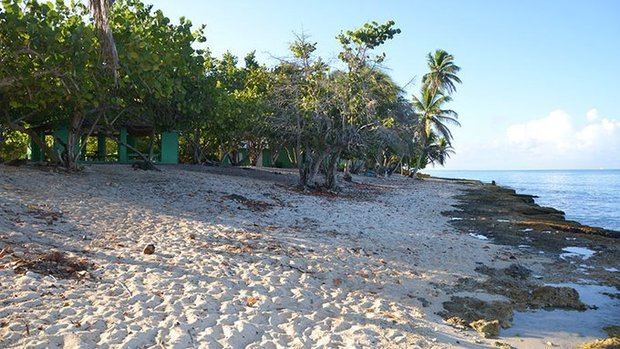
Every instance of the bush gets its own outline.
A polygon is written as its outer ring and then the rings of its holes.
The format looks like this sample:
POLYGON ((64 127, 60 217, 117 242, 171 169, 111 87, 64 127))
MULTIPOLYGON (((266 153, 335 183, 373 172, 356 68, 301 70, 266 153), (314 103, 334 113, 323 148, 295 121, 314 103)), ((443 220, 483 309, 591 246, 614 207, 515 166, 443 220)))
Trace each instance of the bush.
POLYGON ((28 146, 28 137, 26 134, 16 131, 0 130, 0 160, 8 161, 13 159, 26 158, 27 154, 28 146))

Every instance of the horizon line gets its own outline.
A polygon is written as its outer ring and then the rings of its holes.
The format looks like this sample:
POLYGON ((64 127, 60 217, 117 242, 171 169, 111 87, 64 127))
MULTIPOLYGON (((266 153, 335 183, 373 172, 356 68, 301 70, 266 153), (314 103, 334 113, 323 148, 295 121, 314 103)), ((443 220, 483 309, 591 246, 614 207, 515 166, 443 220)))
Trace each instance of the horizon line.
POLYGON ((434 171, 469 171, 473 172, 478 171, 619 171, 620 168, 597 168, 571 169, 567 168, 561 169, 454 169, 436 168, 431 169, 422 169, 421 171, 429 170, 434 171))

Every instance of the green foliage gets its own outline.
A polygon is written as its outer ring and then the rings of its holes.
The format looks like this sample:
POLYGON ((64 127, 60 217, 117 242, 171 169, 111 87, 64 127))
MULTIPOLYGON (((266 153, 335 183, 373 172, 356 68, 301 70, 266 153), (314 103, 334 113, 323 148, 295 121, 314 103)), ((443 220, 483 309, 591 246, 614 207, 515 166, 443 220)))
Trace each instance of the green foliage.
POLYGON ((28 136, 22 132, 16 131, 4 130, 0 130, 0 162, 4 160, 5 161, 22 158, 26 155, 28 147, 28 136))
POLYGON ((182 19, 178 25, 173 24, 161 11, 156 11, 137 0, 117 1, 109 10, 109 24, 115 36, 120 65, 118 71, 118 81, 110 74, 100 53, 100 39, 93 24, 87 20, 88 9, 80 2, 67 5, 62 1, 40 3, 36 1, 3 0, 0 15, 0 96, 1 123, 13 129, 35 135, 35 128, 54 129, 64 126, 69 128, 69 138, 63 142, 64 152, 57 154, 40 142, 51 160, 62 161, 68 167, 75 167, 81 137, 90 133, 96 124, 105 129, 113 129, 117 124, 136 123, 152 127, 154 132, 186 127, 190 119, 204 113, 205 104, 200 98, 205 90, 199 83, 204 80, 205 53, 194 49, 194 43, 205 41, 201 28, 193 32, 191 22, 182 19))
POLYGON ((456 83, 461 83, 461 81, 457 74, 460 70, 460 67, 454 64, 454 57, 445 51, 443 50, 436 50, 433 54, 429 53, 427 56, 427 61, 429 72, 423 76, 423 88, 435 92, 440 92, 448 94, 451 94, 456 91, 456 83))
MULTIPOLYGON (((341 46, 338 69, 317 56, 317 44, 300 35, 290 46, 292 59, 282 61, 274 67, 268 67, 258 61, 254 50, 241 60, 228 52, 217 59, 206 49, 196 49, 205 42, 204 25, 196 28, 183 17, 176 25, 161 12, 138 0, 118 0, 109 5, 103 0, 88 8, 81 2, 22 0, 1 0, 0 15, 0 127, 3 154, 24 152, 25 133, 40 145, 50 160, 74 168, 80 154, 96 154, 98 150, 91 136, 94 130, 108 134, 108 155, 116 145, 112 138, 120 127, 131 123, 153 131, 148 140, 153 141, 159 131, 180 130, 181 159, 198 163, 231 159, 233 164, 241 163, 237 154, 246 154, 253 165, 264 148, 269 148, 273 165, 286 157, 299 167, 301 185, 311 185, 315 174, 324 173, 327 188, 336 188, 335 172, 340 162, 346 160, 346 168, 363 166, 391 173, 400 165, 425 165, 429 160, 442 164, 452 151, 450 124, 458 125, 455 113, 445 107, 460 80, 454 58, 441 49, 428 56, 429 72, 424 76, 422 93, 409 102, 403 95, 403 91, 382 68, 386 54, 377 50, 401 32, 392 21, 367 23, 358 29, 342 32, 336 37, 341 46), (39 134, 66 127, 68 135, 60 147, 53 147, 50 138, 39 134), (104 35, 107 27, 114 36, 104 35)), ((147 141, 137 148, 153 151, 152 143, 147 141)))

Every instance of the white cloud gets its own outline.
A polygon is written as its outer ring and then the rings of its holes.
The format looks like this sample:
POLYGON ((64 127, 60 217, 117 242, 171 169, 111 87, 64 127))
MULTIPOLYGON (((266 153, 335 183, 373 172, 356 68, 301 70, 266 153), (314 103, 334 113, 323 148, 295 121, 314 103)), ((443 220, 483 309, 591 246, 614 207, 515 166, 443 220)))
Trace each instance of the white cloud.
POLYGON ((549 150, 549 147, 559 151, 565 151, 570 148, 572 135, 574 132, 570 116, 565 112, 561 110, 552 111, 547 117, 537 119, 521 124, 516 124, 508 127, 506 134, 506 138, 509 144, 519 147, 524 150, 535 151, 539 149, 549 150))
POLYGON ((616 120, 604 118, 599 120, 601 121, 590 123, 576 133, 577 146, 580 148, 593 148, 607 143, 610 141, 617 141, 620 137, 620 120, 616 120))
POLYGON ((594 109, 590 109, 586 114, 586 117, 588 121, 588 122, 592 122, 596 120, 599 116, 598 110, 596 108, 592 108, 594 109))
POLYGON ((459 169, 543 169, 562 168, 566 169, 587 168, 620 168, 620 119, 604 117, 595 109, 591 109, 583 116, 575 119, 564 110, 556 110, 543 117, 516 124, 510 125, 500 132, 502 137, 486 140, 470 140, 462 139, 456 147, 456 154, 448 163, 448 168, 459 169))

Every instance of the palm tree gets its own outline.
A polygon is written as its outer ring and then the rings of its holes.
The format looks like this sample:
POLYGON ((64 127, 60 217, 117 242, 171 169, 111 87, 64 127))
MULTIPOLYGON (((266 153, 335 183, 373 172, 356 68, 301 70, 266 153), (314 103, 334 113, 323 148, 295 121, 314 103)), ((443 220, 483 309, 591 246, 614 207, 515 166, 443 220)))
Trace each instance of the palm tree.
POLYGON ((413 176, 423 166, 422 162, 427 160, 430 145, 436 136, 444 138, 447 145, 451 145, 452 134, 448 126, 450 124, 461 126, 457 119, 458 115, 455 111, 448 109, 443 109, 445 104, 451 101, 450 97, 441 93, 426 88, 423 89, 421 97, 413 96, 413 105, 417 112, 420 119, 418 133, 419 137, 420 151, 415 169, 412 174, 413 176))
POLYGON ((93 15, 94 22, 99 34, 101 44, 101 48, 103 56, 107 65, 113 74, 115 86, 118 83, 118 75, 119 59, 114 38, 109 23, 110 6, 114 3, 115 0, 89 0, 89 6, 93 15))
MULTIPOLYGON (((433 141, 428 148, 428 161, 431 163, 438 164, 443 166, 448 158, 454 153, 453 147, 451 145, 445 138, 441 137, 438 139, 433 141)), ((434 134, 432 138, 436 138, 434 134)))
POLYGON ((461 79, 456 75, 460 71, 460 67, 454 64, 454 57, 445 51, 440 49, 435 51, 434 54, 429 53, 427 56, 427 62, 429 70, 429 73, 425 74, 422 79, 423 87, 432 91, 445 93, 449 95, 456 91, 456 83, 461 83, 461 79))

